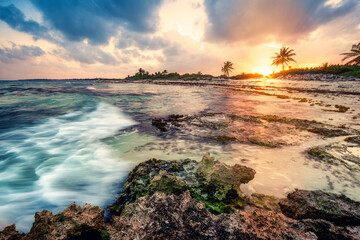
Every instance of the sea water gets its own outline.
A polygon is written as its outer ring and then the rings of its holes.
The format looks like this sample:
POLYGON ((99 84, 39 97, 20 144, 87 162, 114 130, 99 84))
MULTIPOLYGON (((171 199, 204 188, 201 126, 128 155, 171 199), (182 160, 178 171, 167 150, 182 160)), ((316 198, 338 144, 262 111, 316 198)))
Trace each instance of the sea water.
MULTIPOLYGON (((61 211, 74 201, 78 204, 90 203, 104 208, 114 200, 129 172, 138 163, 153 157, 168 160, 189 158, 199 161, 204 153, 209 152, 219 160, 231 165, 236 163, 246 165, 256 170, 255 179, 248 184, 242 186, 242 190, 249 194, 256 192, 283 197, 295 188, 316 189, 335 192, 342 192, 353 198, 360 195, 360 184, 345 180, 332 173, 342 171, 341 169, 324 170, 306 156, 305 151, 314 145, 327 144, 333 140, 323 139, 316 136, 291 136, 291 145, 273 149, 251 144, 234 143, 223 145, 213 141, 212 129, 198 127, 188 128, 184 131, 162 133, 151 124, 152 118, 165 117, 171 114, 195 115, 218 112, 241 115, 262 115, 273 114, 289 117, 324 121, 331 117, 333 124, 352 123, 352 115, 336 114, 296 101, 269 96, 244 93, 215 87, 181 86, 169 86, 139 83, 130 83, 126 84, 79 80, 62 80, 60 81, 0 81, 0 229, 7 225, 16 223, 17 229, 25 232, 29 230, 34 219, 34 213, 46 209, 55 213, 61 211), (333 189, 328 186, 328 179, 334 180, 333 189)), ((239 131, 245 127, 257 134, 262 134, 255 125, 239 126, 239 131)), ((254 84, 266 84, 265 80, 254 80, 254 84)), ((276 80, 272 80, 270 87, 276 86, 276 80)), ((350 177, 359 178, 354 172, 350 177)))

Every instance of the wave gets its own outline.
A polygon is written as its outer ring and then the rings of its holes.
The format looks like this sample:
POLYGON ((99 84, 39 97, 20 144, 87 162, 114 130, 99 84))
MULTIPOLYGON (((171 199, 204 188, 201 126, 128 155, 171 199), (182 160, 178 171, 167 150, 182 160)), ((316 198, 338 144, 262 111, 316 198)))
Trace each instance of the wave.
POLYGON ((102 139, 114 136, 120 130, 131 126, 136 123, 113 105, 101 102, 94 107, 89 106, 77 111, 60 116, 47 119, 31 127, 18 129, 0 134, 0 189, 2 193, 0 197, 0 225, 16 223, 19 230, 28 231, 33 221, 34 212, 46 209, 53 211, 60 211, 70 203, 75 201, 79 204, 89 203, 102 206, 116 194, 116 185, 126 176, 131 167, 130 163, 118 157, 109 145, 103 142, 102 139))

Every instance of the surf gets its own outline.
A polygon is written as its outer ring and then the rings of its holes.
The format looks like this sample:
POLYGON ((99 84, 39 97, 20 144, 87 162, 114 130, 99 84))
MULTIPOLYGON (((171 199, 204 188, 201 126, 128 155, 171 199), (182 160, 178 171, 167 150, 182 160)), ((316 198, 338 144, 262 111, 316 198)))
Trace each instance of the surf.
POLYGON ((19 230, 26 231, 30 230, 34 212, 48 209, 56 212, 61 210, 72 202, 79 204, 89 203, 101 206, 114 197, 117 191, 116 186, 127 174, 132 166, 127 161, 118 157, 111 147, 101 140, 114 136, 121 130, 136 124, 131 118, 126 115, 118 108, 108 103, 101 102, 94 105, 86 106, 79 110, 64 115, 43 120, 30 127, 16 129, 0 134, 0 189, 3 194, 0 197, 0 223, 1 227, 15 222, 19 230))

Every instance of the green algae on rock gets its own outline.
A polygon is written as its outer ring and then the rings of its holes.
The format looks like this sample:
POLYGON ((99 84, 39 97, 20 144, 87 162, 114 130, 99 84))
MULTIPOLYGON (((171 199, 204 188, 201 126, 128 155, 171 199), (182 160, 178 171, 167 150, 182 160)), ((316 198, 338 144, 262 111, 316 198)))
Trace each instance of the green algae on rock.
POLYGON ((232 136, 224 135, 219 135, 215 137, 214 136, 214 140, 223 144, 226 144, 231 142, 236 141, 236 138, 232 136))
POLYGON ((329 144, 331 145, 313 147, 313 148, 309 149, 307 152, 313 159, 337 166, 341 165, 345 167, 350 170, 356 170, 356 171, 360 170, 360 157, 353 153, 348 149, 350 149, 354 147, 355 146, 348 146, 344 144, 329 144))
POLYGON ((205 154, 199 163, 193 160, 171 161, 158 160, 153 158, 136 166, 130 173, 123 190, 117 201, 110 209, 114 213, 106 223, 104 219, 104 211, 98 207, 93 207, 87 204, 83 207, 72 204, 61 213, 54 215, 50 212, 45 210, 35 215, 35 221, 31 230, 27 235, 16 232, 15 226, 9 226, 0 232, 0 240, 58 240, 62 239, 78 240, 157 239, 278 239, 359 239, 360 225, 360 203, 353 201, 342 195, 332 194, 316 191, 297 190, 289 194, 286 199, 280 200, 273 197, 261 194, 253 194, 249 197, 244 196, 239 189, 240 185, 248 182, 254 178, 255 173, 253 169, 238 165, 232 167, 217 161, 209 154, 205 154))
POLYGON ((248 200, 240 191, 240 185, 248 182, 254 178, 255 170, 237 164, 232 167, 217 161, 209 154, 205 154, 200 163, 188 159, 180 161, 168 161, 153 159, 147 161, 136 166, 129 176, 123 187, 123 191, 119 196, 116 201, 109 209, 113 214, 120 214, 123 210, 125 204, 133 202, 141 196, 150 196, 157 191, 178 195, 183 193, 184 191, 189 190, 193 198, 203 201, 209 210, 217 213, 226 212, 230 212, 237 208, 243 207, 248 200))

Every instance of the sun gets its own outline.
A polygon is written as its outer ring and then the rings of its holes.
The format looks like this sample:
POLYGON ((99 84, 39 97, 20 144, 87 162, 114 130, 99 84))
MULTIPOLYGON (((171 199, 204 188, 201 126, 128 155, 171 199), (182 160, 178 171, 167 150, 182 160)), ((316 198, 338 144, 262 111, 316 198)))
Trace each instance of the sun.
POLYGON ((259 73, 265 76, 267 76, 273 73, 273 72, 270 68, 264 67, 263 67, 259 69, 254 69, 253 72, 259 73))

